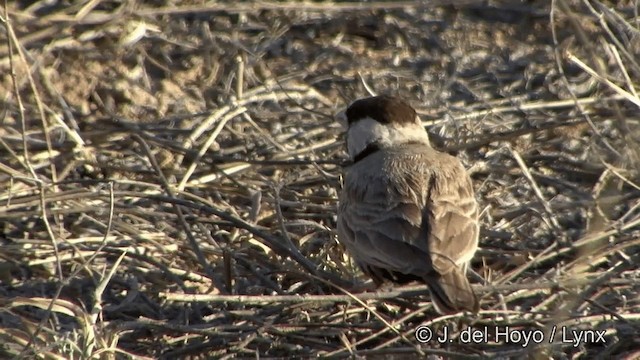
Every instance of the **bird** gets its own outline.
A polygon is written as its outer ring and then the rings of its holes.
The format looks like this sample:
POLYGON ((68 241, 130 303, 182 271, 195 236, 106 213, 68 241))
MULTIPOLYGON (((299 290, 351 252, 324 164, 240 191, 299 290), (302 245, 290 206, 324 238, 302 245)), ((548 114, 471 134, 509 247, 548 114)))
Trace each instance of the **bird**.
POLYGON ((466 275, 469 264, 477 249, 479 236, 478 205, 471 179, 458 158, 435 149, 430 144, 428 134, 414 108, 398 96, 380 95, 356 100, 335 116, 346 130, 346 146, 350 161, 343 174, 343 185, 339 198, 337 225, 338 240, 366 275, 370 277, 378 287, 386 283, 405 284, 416 281, 423 282, 428 286, 435 310, 441 314, 453 314, 465 311, 478 313, 479 302, 466 275))

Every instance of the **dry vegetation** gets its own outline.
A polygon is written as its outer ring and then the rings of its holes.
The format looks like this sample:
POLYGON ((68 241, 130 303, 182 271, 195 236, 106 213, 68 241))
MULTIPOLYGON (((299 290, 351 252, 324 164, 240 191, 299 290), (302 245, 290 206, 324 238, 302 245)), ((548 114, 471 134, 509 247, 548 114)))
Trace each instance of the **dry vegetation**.
POLYGON ((235 3, 192 1, 20 1, 4 3, 0 33, 0 221, 0 357, 101 358, 396 356, 579 358, 640 358, 640 186, 640 96, 640 20, 637 1, 602 3, 595 0, 506 2, 441 1, 425 4, 322 2, 235 3), (471 172, 483 209, 481 246, 472 267, 485 280, 474 280, 484 308, 478 316, 437 317, 422 286, 363 292, 365 280, 346 255, 335 237, 335 211, 344 155, 340 131, 330 116, 351 100, 367 95, 367 91, 402 95, 418 108, 438 147, 460 157, 471 172), (505 344, 492 337, 481 343, 419 344, 413 333, 422 324, 441 332, 445 325, 455 338, 464 327, 540 331, 546 336, 544 344, 505 344), (562 328, 606 330, 605 342, 562 343, 562 328))

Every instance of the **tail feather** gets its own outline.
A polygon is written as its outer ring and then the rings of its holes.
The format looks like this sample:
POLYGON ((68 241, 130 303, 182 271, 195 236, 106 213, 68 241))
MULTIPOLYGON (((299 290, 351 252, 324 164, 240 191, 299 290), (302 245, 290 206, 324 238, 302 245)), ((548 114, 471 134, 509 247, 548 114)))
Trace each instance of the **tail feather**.
POLYGON ((455 268, 447 274, 432 276, 428 276, 425 280, 432 295, 432 300, 437 311, 442 314, 453 314, 464 310, 476 313, 479 311, 479 302, 463 270, 459 268, 455 268))

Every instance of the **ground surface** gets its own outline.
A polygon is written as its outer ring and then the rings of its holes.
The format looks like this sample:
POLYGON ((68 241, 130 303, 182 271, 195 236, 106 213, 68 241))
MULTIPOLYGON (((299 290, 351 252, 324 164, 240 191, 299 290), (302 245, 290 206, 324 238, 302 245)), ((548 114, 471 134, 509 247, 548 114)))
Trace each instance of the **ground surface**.
POLYGON ((600 3, 596 1, 514 2, 436 1, 427 6, 416 3, 237 2, 204 4, 199 1, 16 1, 3 8, 0 32, 0 221, 0 357, 146 357, 150 358, 211 357, 417 356, 422 353, 436 357, 638 358, 640 323, 640 175, 640 99, 634 90, 640 86, 640 19, 635 1, 600 3), (364 293, 365 280, 335 239, 335 213, 344 153, 341 132, 330 116, 353 99, 367 95, 371 92, 397 94, 409 100, 419 111, 437 147, 460 157, 469 169, 483 210, 481 247, 471 266, 485 281, 473 280, 483 302, 479 316, 438 317, 422 286, 364 293), (419 343, 413 334, 421 324, 440 336, 447 330, 453 341, 419 343), (469 343, 468 330, 478 330, 487 337, 469 343), (576 344, 563 342, 578 335, 592 336, 576 344))

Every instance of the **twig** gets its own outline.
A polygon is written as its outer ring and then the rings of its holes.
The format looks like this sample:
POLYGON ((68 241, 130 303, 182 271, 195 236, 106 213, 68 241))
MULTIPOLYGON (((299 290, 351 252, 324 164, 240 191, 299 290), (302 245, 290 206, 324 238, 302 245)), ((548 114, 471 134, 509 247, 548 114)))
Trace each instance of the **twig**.
MULTIPOLYGON (((21 127, 23 146, 23 150, 24 164, 35 181, 38 177, 30 162, 29 157, 28 145, 26 138, 27 136, 26 123, 24 111, 24 106, 18 85, 14 62, 13 44, 15 43, 18 48, 20 45, 14 33, 10 22, 8 8, 8 2, 5 0, 4 5, 5 18, 0 17, 0 19, 5 25, 6 30, 9 35, 6 39, 9 52, 10 73, 12 81, 15 96, 18 103, 18 107, 21 127)), ((26 65, 26 61, 22 61, 26 65)))
MULTIPOLYGON (((250 304, 279 303, 325 303, 348 302, 353 300, 353 296, 339 295, 311 295, 307 294, 291 295, 216 295, 194 294, 181 294, 162 292, 159 295, 169 301, 184 302, 224 302, 250 304)), ((598 273, 593 274, 584 274, 582 278, 569 278, 550 281, 540 281, 533 283, 528 283, 501 285, 492 284, 486 285, 473 285, 474 291, 481 293, 507 293, 522 290, 555 289, 588 285, 602 275, 598 273)), ((424 286, 415 286, 389 291, 382 291, 354 294, 361 301, 403 298, 410 298, 428 294, 428 288, 424 286)), ((640 284, 640 280, 614 278, 608 283, 612 286, 635 285, 640 284)))
POLYGON ((600 82, 606 85, 610 88, 615 92, 627 100, 639 107, 640 107, 640 98, 637 97, 623 89, 609 80, 603 77, 597 73, 587 65, 575 56, 568 51, 565 56, 572 62, 577 65, 586 72, 600 82))
POLYGON ((290 2, 265 2, 242 4, 235 4, 231 6, 227 4, 199 6, 200 5, 173 7, 147 8, 136 11, 136 14, 140 16, 150 16, 169 15, 178 16, 193 13, 203 14, 209 12, 219 12, 221 11, 230 13, 247 12, 266 10, 308 11, 337 12, 358 10, 397 9, 432 7, 436 7, 446 5, 458 5, 458 6, 477 3, 477 0, 434 0, 426 3, 420 1, 372 2, 368 3, 352 2, 323 2, 322 4, 290 2))
POLYGON ((557 36, 556 29, 555 12, 556 6, 560 7, 568 16, 574 28, 580 37, 588 51, 593 55, 593 59, 597 61, 597 57, 593 53, 590 46, 591 42, 586 40, 586 37, 579 24, 573 16, 565 0, 552 0, 551 10, 549 15, 550 19, 552 36, 554 47, 554 56, 556 63, 556 67, 560 74, 563 82, 572 99, 575 103, 575 106, 579 109, 581 114, 594 132, 610 151, 620 157, 620 153, 604 138, 599 130, 595 125, 589 114, 585 110, 583 104, 579 103, 577 97, 573 91, 565 74, 561 59, 560 46, 557 36))
MULTIPOLYGON (((189 227, 185 219, 181 209, 177 202, 173 202, 172 204, 178 218, 180 225, 181 225, 200 264, 212 281, 216 279, 213 271, 210 267, 204 255, 200 249, 200 247, 189 227)), ((152 166, 156 172, 165 190, 170 198, 176 199, 175 195, 172 189, 156 160, 155 157, 146 143, 140 136, 134 134, 133 137, 140 145, 144 150, 152 166)))
POLYGON ((545 198, 536 182, 524 161, 517 151, 509 146, 508 148, 513 157, 516 161, 521 169, 525 177, 529 182, 536 196, 543 206, 548 218, 549 224, 552 229, 556 234, 556 235, 564 237, 561 227, 551 207, 545 198))

